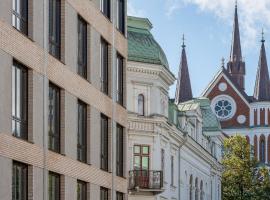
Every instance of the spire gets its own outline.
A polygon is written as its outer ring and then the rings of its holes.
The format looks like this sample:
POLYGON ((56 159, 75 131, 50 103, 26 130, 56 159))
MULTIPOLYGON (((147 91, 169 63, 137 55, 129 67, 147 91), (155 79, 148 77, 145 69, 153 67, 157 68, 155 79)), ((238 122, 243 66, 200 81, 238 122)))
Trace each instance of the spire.
POLYGON ((235 6, 234 23, 233 35, 232 42, 230 58, 230 61, 242 61, 241 44, 240 39, 240 35, 238 19, 238 13, 237 0, 235 6))
POLYGON ((244 90, 244 86, 245 66, 245 62, 243 61, 241 49, 240 33, 239 28, 238 15, 238 11, 237 0, 235 6, 234 23, 232 37, 232 41, 231 48, 230 57, 229 61, 227 65, 227 69, 230 74, 231 74, 233 82, 239 86, 242 90, 244 90))
POLYGON ((264 33, 262 30, 262 35, 260 55, 257 72, 255 87, 254 92, 254 98, 255 98, 259 101, 270 101, 270 88, 269 75, 267 61, 265 48, 264 41, 265 43, 264 37, 264 33))
POLYGON ((193 98, 192 93, 191 85, 188 67, 186 53, 185 49, 186 45, 185 44, 185 39, 183 34, 183 38, 181 59, 178 76, 177 83, 177 85, 175 97, 175 103, 178 104, 192 99, 193 98))

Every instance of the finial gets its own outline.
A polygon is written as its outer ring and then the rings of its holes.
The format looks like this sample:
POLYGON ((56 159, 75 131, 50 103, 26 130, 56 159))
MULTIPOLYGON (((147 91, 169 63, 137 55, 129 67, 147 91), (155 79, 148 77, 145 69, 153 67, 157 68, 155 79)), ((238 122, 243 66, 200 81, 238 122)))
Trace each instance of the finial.
POLYGON ((235 0, 235 7, 237 10, 238 3, 238 2, 239 1, 235 0))
POLYGON ((262 38, 261 42, 264 43, 265 42, 264 35, 264 29, 262 27, 262 31, 261 35, 262 33, 262 38))
POLYGON ((182 40, 182 48, 185 48, 186 47, 185 42, 185 35, 183 33, 182 40))
POLYGON ((225 65, 225 59, 226 58, 222 57, 221 62, 222 67, 226 66, 225 65))

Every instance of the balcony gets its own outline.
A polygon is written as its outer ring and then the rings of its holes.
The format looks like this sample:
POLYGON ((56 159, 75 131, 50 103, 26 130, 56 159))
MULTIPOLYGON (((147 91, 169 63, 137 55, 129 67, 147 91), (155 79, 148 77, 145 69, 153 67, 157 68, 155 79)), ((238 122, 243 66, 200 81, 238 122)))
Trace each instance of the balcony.
POLYGON ((157 194, 163 192, 163 173, 162 171, 148 170, 131 170, 133 171, 129 171, 129 190, 132 192, 151 192, 155 194, 157 194))

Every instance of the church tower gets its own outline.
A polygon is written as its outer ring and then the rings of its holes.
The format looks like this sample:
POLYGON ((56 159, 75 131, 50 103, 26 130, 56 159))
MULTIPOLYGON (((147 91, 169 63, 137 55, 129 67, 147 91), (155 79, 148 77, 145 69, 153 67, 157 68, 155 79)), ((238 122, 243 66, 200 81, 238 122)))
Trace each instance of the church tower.
POLYGON ((184 37, 183 35, 183 39, 182 50, 181 59, 178 76, 176 89, 175 100, 175 104, 178 104, 192 99, 193 97, 192 92, 190 79, 187 61, 187 58, 185 48, 184 37))
POLYGON ((235 7, 234 21, 234 25, 232 37, 232 44, 231 48, 230 59, 227 65, 227 71, 231 74, 233 82, 239 86, 241 88, 239 89, 245 90, 245 63, 242 58, 241 45, 239 29, 238 16, 237 7, 237 3, 235 7))
POLYGON ((254 98, 259 101, 270 101, 270 88, 269 75, 267 61, 265 47, 264 42, 265 42, 263 34, 263 31, 262 33, 262 38, 261 43, 262 41, 261 47, 259 60, 257 73, 255 86, 254 93, 254 98))

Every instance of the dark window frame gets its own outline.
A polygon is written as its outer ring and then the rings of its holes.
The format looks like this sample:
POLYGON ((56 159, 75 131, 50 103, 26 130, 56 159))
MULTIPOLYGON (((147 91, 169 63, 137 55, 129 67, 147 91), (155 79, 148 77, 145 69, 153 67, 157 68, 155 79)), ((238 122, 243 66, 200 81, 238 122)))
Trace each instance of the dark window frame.
POLYGON ((119 54, 117 54, 117 71, 116 69, 117 73, 117 102, 121 105, 123 106, 124 102, 124 58, 119 54))
POLYGON ((101 5, 101 11, 105 17, 106 16, 110 21, 111 17, 111 0, 100 0, 101 4, 100 7, 101 5))
POLYGON ((117 190, 116 195, 116 200, 124 200, 124 193, 118 192, 117 190))
POLYGON ((14 136, 21 139, 28 140, 28 69, 23 65, 16 61, 13 61, 12 70, 12 132, 14 136), (19 90, 20 95, 18 93, 18 86, 20 91, 19 90))
POLYGON ((101 90, 104 94, 108 95, 109 91, 109 45, 107 41, 102 38, 101 39, 101 70, 100 68, 101 76, 101 90))
POLYGON ((61 1, 63 0, 49 0, 49 35, 48 33, 49 39, 49 53, 56 58, 60 60, 61 58, 61 1))
POLYGON ((48 146, 49 150, 59 153, 60 153, 61 141, 61 89, 57 86, 54 84, 50 82, 49 84, 49 88, 48 113, 48 146), (55 106, 55 108, 52 107, 55 106))
POLYGON ((28 198, 28 165, 26 164, 15 161, 13 161, 12 172, 12 200, 27 200, 28 198), (17 185, 20 180, 16 179, 18 178, 17 175, 18 175, 17 172, 18 168, 22 168, 19 170, 22 170, 22 174, 18 174, 24 177, 20 177, 21 181, 22 181, 21 184, 17 185), (23 185, 23 183, 25 183, 24 187, 19 189, 19 185, 23 185), (18 193, 23 193, 19 195, 18 194, 18 193), (21 196, 21 198, 17 197, 20 196, 21 196))
POLYGON ((109 125, 109 121, 108 117, 102 114, 101 115, 101 145, 101 150, 100 154, 101 160, 100 168, 103 170, 108 171, 108 165, 109 149, 108 150, 109 144, 108 135, 109 129, 108 131, 109 125))
POLYGON ((108 188, 100 187, 100 200, 108 200, 109 198, 109 189, 108 188))
POLYGON ((117 0, 117 27, 120 32, 124 35, 125 35, 125 9, 126 9, 125 4, 125 0, 117 0))
POLYGON ((150 167, 149 164, 150 166, 150 147, 149 145, 145 145, 135 144, 134 147, 133 154, 134 158, 132 159, 134 159, 133 166, 134 170, 145 170, 149 171, 150 167), (140 161, 140 164, 139 169, 136 169, 135 166, 135 157, 139 157, 140 161), (147 158, 148 163, 147 165, 147 169, 144 169, 143 166, 143 158, 147 158), (143 149, 144 147, 148 148, 148 153, 143 153, 143 149), (140 151, 141 152, 137 153, 135 151, 135 147, 139 147, 140 151))
POLYGON ((28 36, 28 22, 29 24, 28 17, 28 9, 29 5, 28 4, 28 0, 14 0, 15 6, 13 3, 12 8, 12 24, 14 28, 15 28, 22 33, 27 36, 28 36), (19 4, 20 6, 17 5, 19 4), (20 11, 19 9, 20 7, 20 11), (18 23, 19 21, 19 25, 18 23))
POLYGON ((87 200, 87 183, 83 181, 79 180, 77 180, 77 200, 87 200), (80 190, 81 189, 83 190, 80 190))
POLYGON ((80 100, 78 100, 78 128, 77 133, 78 131, 77 138, 77 159, 82 162, 86 163, 87 161, 87 122, 87 104, 83 102, 80 100), (83 121, 80 121, 81 120, 83 121))
POLYGON ((88 44, 87 40, 88 36, 87 26, 88 26, 87 22, 80 16, 78 14, 78 56, 77 54, 78 60, 78 74, 82 77, 86 79, 87 79, 87 75, 88 69, 87 71, 88 59, 88 44))
POLYGON ((139 94, 138 97, 138 113, 140 116, 144 116, 145 114, 145 96, 143 94, 139 94))
POLYGON ((174 186, 174 156, 171 156, 171 186, 174 186))
POLYGON ((116 142, 116 175, 122 177, 124 176, 124 129, 121 125, 117 124, 116 142))
POLYGON ((61 175, 53 172, 49 171, 48 184, 48 198, 51 200, 60 200, 61 198, 61 175), (54 187, 50 186, 51 183, 50 178, 54 177, 56 181, 59 181, 53 184, 56 185, 59 187, 54 187), (56 196, 51 198, 51 196, 52 194, 56 194, 56 196), (51 191, 54 190, 54 192, 51 191))

